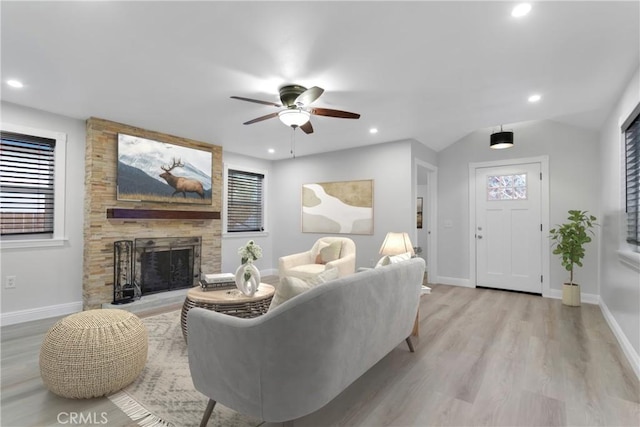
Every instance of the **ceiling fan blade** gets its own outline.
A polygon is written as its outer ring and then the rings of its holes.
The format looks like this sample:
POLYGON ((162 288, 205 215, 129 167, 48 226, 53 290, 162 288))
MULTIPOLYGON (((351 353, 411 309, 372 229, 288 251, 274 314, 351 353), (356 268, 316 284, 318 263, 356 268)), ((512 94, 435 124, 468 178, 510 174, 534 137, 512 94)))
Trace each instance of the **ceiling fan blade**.
POLYGON ((250 102, 266 105, 278 107, 282 107, 282 105, 276 103, 248 98, 236 96, 232 96, 229 98, 250 102))
POLYGON ((242 124, 247 125, 251 124, 265 120, 276 117, 278 116, 278 112, 275 112, 253 119, 242 124))
POLYGON ((300 127, 305 134, 310 134, 314 132, 313 127, 311 123, 311 121, 307 121, 306 123, 301 126, 300 127))
POLYGON ((312 114, 315 115, 331 117, 352 119, 356 119, 360 118, 360 114, 349 112, 338 110, 322 108, 311 108, 307 110, 312 114))
POLYGON ((325 90, 319 87, 315 86, 306 90, 297 97, 294 102, 296 105, 301 106, 307 105, 313 102, 319 98, 325 90))

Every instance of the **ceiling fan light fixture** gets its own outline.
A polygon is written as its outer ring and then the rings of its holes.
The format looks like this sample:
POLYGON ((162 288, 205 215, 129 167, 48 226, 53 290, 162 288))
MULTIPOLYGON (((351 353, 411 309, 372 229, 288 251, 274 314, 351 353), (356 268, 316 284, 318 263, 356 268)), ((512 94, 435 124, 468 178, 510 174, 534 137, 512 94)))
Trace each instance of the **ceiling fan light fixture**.
POLYGON ((299 109, 287 109, 282 111, 277 114, 282 123, 288 126, 295 127, 299 127, 303 125, 309 121, 310 117, 310 113, 305 110, 299 109))
POLYGON ((513 147, 514 143, 514 133, 511 131, 502 131, 502 126, 500 132, 493 133, 490 137, 490 148, 495 149, 504 149, 513 147))

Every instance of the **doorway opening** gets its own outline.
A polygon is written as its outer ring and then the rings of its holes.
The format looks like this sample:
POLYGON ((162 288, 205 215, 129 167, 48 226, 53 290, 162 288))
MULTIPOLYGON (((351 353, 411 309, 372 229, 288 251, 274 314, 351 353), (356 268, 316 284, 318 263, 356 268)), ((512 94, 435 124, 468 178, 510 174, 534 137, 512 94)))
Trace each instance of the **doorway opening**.
POLYGON ((414 170, 414 196, 415 228, 412 237, 412 241, 415 247, 418 248, 416 255, 424 258, 427 266, 427 281, 434 284, 437 280, 437 167, 423 161, 416 159, 414 170))

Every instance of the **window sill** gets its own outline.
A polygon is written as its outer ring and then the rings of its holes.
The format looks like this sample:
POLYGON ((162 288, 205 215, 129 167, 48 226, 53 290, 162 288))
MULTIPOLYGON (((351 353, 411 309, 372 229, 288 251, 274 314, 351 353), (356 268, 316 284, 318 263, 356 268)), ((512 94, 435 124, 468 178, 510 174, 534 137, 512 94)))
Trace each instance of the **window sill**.
POLYGON ((264 232, 234 232, 232 233, 226 232, 222 234, 222 238, 226 239, 229 238, 244 238, 242 239, 249 237, 266 237, 270 234, 266 231, 262 231, 264 232))
POLYGON ((4 240, 0 241, 0 250, 11 249, 36 248, 61 247, 65 245, 68 239, 64 238, 54 238, 50 239, 43 239, 21 240, 4 240))
POLYGON ((640 253, 633 252, 629 250, 618 250, 617 252, 619 261, 626 266, 636 271, 640 272, 640 253))

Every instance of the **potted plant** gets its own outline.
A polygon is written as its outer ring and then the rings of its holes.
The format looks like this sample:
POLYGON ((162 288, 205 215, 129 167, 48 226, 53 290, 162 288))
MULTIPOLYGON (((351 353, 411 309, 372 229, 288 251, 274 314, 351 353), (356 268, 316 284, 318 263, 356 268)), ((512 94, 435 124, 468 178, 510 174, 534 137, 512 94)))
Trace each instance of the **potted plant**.
POLYGON ((597 225, 595 216, 589 215, 587 211, 573 210, 569 210, 568 222, 560 225, 550 230, 550 237, 555 248, 552 254, 561 255, 561 265, 570 273, 569 283, 563 283, 563 304, 570 306, 580 306, 580 286, 574 282, 574 266, 583 267, 582 261, 585 255, 584 245, 592 240, 589 234, 593 235, 593 227, 597 225))

